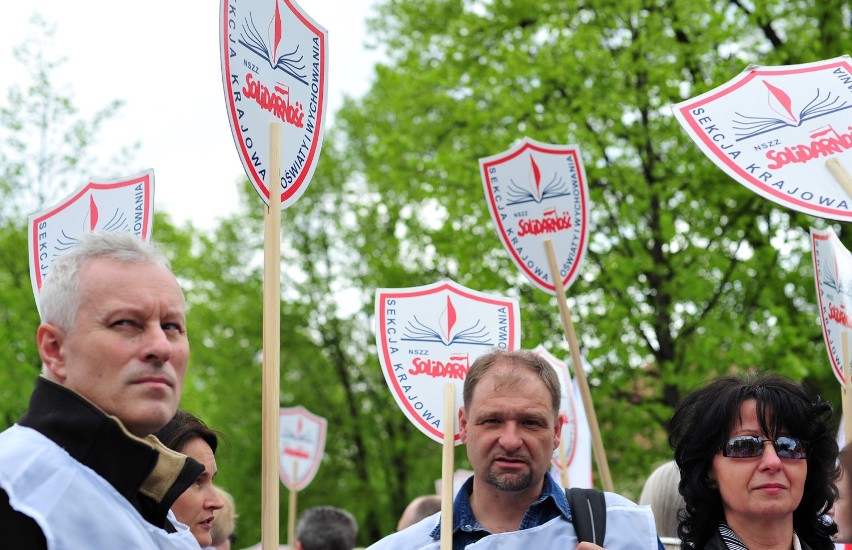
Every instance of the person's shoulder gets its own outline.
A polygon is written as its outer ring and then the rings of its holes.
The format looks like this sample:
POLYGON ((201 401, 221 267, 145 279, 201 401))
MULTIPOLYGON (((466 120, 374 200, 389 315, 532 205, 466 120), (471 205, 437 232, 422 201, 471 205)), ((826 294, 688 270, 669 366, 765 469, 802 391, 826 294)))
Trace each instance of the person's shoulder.
POLYGON ((638 504, 624 496, 616 493, 605 492, 607 518, 606 529, 606 548, 660 550, 661 544, 657 535, 654 519, 650 506, 638 504))
POLYGON ((609 492, 604 492, 607 507, 623 507, 643 509, 648 508, 647 506, 638 504, 624 496, 617 493, 609 492))

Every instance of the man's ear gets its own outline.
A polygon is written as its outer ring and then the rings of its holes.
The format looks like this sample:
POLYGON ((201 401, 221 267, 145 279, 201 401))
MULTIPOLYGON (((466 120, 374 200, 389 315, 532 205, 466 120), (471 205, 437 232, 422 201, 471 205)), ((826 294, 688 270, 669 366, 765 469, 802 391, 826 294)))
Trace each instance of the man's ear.
POLYGON ((466 443, 467 434, 466 431, 467 421, 465 413, 465 408, 463 406, 459 408, 458 417, 459 415, 459 429, 460 427, 459 435, 461 443, 466 443))
POLYGON ((560 443, 562 431, 563 426, 567 420, 567 415, 559 414, 556 421, 555 426, 555 430, 553 446, 554 450, 558 448, 560 443))
POLYGON ((53 380, 60 382, 64 382, 67 374, 65 369, 64 356, 62 349, 65 335, 63 331, 51 324, 47 323, 42 323, 37 330, 37 347, 43 364, 45 368, 45 374, 53 380))

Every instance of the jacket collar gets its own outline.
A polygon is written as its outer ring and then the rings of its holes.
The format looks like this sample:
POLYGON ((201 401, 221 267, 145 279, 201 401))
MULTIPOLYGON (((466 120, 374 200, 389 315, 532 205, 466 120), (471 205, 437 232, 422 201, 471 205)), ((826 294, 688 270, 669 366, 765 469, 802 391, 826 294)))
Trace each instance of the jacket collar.
POLYGON ((118 418, 108 415, 88 400, 71 390, 40 376, 31 397, 29 407, 18 423, 38 431, 66 450, 72 458, 90 468, 112 485, 119 493, 136 507, 148 522, 166 528, 172 527, 166 520, 167 513, 174 501, 204 472, 204 467, 192 459, 167 449, 153 436, 143 439, 130 434, 118 418))

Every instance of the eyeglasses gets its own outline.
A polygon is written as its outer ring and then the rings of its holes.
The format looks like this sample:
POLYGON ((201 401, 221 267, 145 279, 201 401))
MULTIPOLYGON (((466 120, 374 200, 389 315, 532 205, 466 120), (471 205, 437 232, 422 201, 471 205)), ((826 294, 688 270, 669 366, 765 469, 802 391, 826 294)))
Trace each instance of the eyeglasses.
POLYGON ((751 458, 763 455, 764 451, 764 443, 771 442, 778 457, 785 459, 807 459, 807 451, 806 444, 798 438, 783 436, 773 440, 762 437, 752 436, 739 436, 730 438, 721 448, 723 456, 730 458, 751 458))

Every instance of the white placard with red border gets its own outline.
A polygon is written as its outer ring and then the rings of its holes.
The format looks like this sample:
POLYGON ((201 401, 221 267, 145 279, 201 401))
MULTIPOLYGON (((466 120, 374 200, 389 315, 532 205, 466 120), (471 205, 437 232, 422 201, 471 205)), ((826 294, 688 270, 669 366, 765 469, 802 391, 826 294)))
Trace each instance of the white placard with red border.
MULTIPOLYGON (((467 371, 476 358, 494 349, 513 350, 518 348, 520 341, 519 303, 512 298, 487 294, 467 288, 450 280, 424 286, 394 289, 377 289, 375 301, 377 350, 385 379, 397 404, 409 420, 423 433, 438 443, 443 443, 445 427, 444 410, 444 387, 447 382, 455 384, 455 411, 462 407, 462 387, 467 371)), ((460 444, 457 413, 451 427, 456 445, 460 444)))
MULTIPOLYGON (((568 481, 570 487, 593 488, 592 469, 592 455, 591 434, 583 407, 578 387, 574 384, 566 363, 556 358, 541 345, 531 350, 546 360, 554 369, 559 379, 561 391, 560 414, 565 420, 562 430, 561 441, 564 446, 568 470, 568 481)), ((561 471, 564 466, 561 461, 559 447, 552 454, 551 474, 558 483, 561 478, 561 471)))
POLYGON ((270 166, 269 128, 271 121, 281 124, 281 209, 291 206, 306 190, 318 162, 322 143, 328 91, 328 33, 293 0, 220 0, 220 47, 221 69, 228 115, 235 144, 248 177, 263 200, 269 205, 269 190, 265 175, 270 166))
POLYGON ((835 376, 843 387, 845 378, 842 366, 842 332, 852 332, 852 254, 845 248, 831 228, 824 230, 810 228, 811 235, 816 288, 821 325, 830 363, 835 376))
POLYGON ((499 237, 514 263, 533 284, 552 295, 556 293, 544 244, 545 238, 552 241, 564 288, 568 288, 578 276, 588 243, 588 192, 585 174, 578 147, 571 145, 555 145, 524 138, 508 151, 478 160, 487 203, 499 237))
POLYGON ((326 437, 327 423, 326 419, 313 414, 303 407, 280 408, 279 433, 279 473, 282 481, 287 488, 292 491, 299 491, 304 489, 314 478, 319 468, 324 452, 326 437))
POLYGON ((55 204, 29 216, 28 239, 30 275, 35 299, 38 307, 41 287, 54 261, 77 244, 83 235, 96 231, 117 232, 130 232, 145 242, 151 239, 154 210, 154 173, 152 169, 125 177, 113 179, 93 178, 55 204))
POLYGON ((674 114, 687 133, 710 159, 731 177, 754 192, 778 204, 809 215, 844 221, 852 221, 852 200, 826 167, 825 160, 836 159, 852 173, 852 64, 848 55, 807 64, 780 66, 751 66, 729 82, 696 97, 673 106, 674 114))

